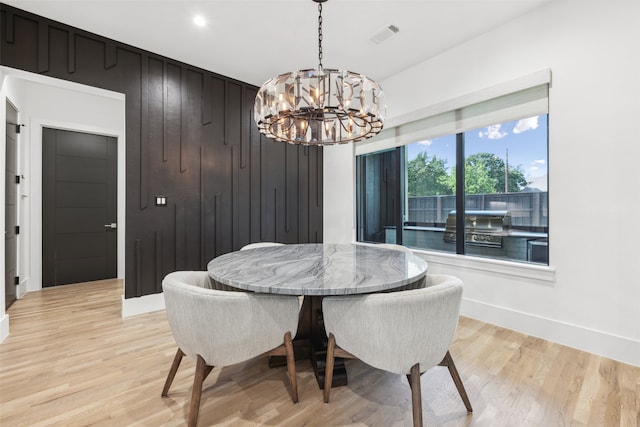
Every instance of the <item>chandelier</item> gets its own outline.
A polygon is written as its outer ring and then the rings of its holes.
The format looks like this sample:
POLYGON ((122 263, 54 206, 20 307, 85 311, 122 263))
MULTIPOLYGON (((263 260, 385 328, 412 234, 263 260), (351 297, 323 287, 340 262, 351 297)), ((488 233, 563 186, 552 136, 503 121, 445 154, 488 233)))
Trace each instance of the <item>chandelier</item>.
POLYGON ((349 71, 322 68, 322 4, 327 0, 311 0, 318 3, 318 68, 282 74, 265 82, 257 93, 254 108, 254 118, 261 133, 270 138, 292 144, 313 145, 325 145, 340 144, 359 141, 374 136, 382 130, 386 108, 382 89, 375 81, 363 75, 349 71))

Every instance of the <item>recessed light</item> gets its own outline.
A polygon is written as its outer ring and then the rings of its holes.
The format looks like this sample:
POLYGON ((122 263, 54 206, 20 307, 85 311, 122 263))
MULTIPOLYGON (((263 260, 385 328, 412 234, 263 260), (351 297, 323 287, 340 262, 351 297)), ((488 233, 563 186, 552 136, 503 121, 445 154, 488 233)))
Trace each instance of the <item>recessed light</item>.
POLYGON ((202 27, 206 26, 206 21, 203 15, 196 15, 193 19, 194 24, 197 26, 202 27))

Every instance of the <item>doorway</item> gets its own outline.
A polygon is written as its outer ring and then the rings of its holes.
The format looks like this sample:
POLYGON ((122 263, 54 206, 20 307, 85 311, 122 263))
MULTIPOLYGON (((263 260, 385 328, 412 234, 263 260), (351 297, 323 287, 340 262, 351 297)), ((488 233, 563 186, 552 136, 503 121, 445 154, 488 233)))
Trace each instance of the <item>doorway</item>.
POLYGON ((42 132, 42 246, 42 287, 114 278, 117 276, 117 139, 113 137, 43 127, 42 132))
POLYGON ((17 142, 18 124, 17 111, 10 102, 6 101, 6 149, 5 186, 5 310, 9 308, 16 299, 16 289, 18 279, 16 274, 17 266, 17 182, 16 178, 17 174, 17 142))

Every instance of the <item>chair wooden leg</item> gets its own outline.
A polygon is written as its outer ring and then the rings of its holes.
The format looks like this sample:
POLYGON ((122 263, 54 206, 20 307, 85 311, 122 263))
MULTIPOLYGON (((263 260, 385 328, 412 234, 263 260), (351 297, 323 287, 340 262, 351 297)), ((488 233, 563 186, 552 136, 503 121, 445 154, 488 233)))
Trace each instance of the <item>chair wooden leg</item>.
POLYGON ((294 351, 292 342, 291 333, 287 332, 284 337, 284 342, 286 353, 287 366, 290 383, 292 390, 292 399, 294 403, 298 403, 298 394, 296 372, 294 351))
POLYGON ((331 389, 334 366, 334 352, 336 343, 334 335, 330 332, 329 336, 326 356, 324 388, 323 393, 324 402, 328 404, 330 397, 330 393, 331 389))
POLYGON ((469 413, 473 412, 473 410, 469 399, 461 379, 449 351, 448 350, 441 364, 447 367, 451 376, 462 399, 466 408, 469 413))
POLYGON ((203 378, 203 382, 205 380, 214 368, 214 366, 206 365, 205 366, 203 378))
POLYGON ((173 360, 170 370, 166 379, 164 387, 161 396, 165 398, 168 394, 169 389, 173 381, 178 369, 184 354, 180 348, 178 348, 173 360))
POLYGON ((197 423, 204 378, 206 377, 207 373, 211 371, 205 363, 204 359, 199 355, 197 356, 196 369, 194 379, 192 395, 190 405, 188 424, 189 427, 195 427, 197 423))
POLYGON ((409 377, 408 376, 412 394, 413 427, 423 427, 422 412, 421 387, 420 378, 420 368, 419 364, 415 364, 411 369, 409 377))

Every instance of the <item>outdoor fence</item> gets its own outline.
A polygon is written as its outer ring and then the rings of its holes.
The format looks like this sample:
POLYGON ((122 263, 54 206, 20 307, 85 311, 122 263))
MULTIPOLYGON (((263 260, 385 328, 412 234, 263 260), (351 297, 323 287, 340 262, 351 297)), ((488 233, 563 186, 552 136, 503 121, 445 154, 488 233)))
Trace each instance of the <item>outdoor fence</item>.
MULTIPOLYGON (((466 210, 508 210, 511 214, 512 226, 548 227, 548 192, 525 192, 466 195, 466 210)), ((415 223, 432 223, 441 224, 445 223, 449 212, 456 209, 455 202, 455 195, 446 195, 442 196, 424 196, 408 198, 408 222, 415 223)))

